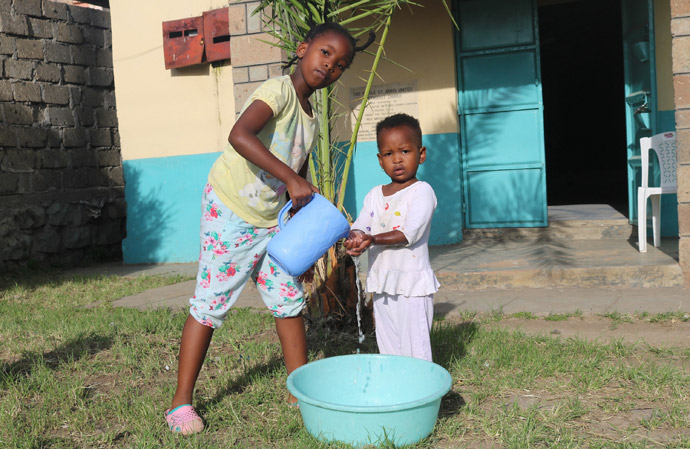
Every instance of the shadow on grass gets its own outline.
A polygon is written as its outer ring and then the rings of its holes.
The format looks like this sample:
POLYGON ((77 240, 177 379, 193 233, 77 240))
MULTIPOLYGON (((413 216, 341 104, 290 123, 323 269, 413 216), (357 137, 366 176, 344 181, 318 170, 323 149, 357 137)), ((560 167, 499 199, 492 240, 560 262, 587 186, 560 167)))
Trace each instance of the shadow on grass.
POLYGON ((63 344, 51 351, 43 353, 26 352, 20 360, 10 363, 3 363, 0 367, 0 388, 3 388, 24 378, 30 377, 37 366, 42 365, 52 370, 56 370, 66 363, 71 363, 81 359, 90 357, 104 350, 108 349, 112 346, 113 342, 112 338, 94 334, 83 335, 63 344))

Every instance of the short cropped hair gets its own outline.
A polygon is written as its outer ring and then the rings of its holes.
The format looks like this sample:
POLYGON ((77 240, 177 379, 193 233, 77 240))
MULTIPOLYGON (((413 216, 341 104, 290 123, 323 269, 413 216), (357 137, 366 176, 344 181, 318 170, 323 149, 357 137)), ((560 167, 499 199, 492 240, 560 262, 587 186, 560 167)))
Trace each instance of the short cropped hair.
POLYGON ((410 115, 402 113, 398 113, 385 118, 376 124, 376 128, 377 144, 378 142, 381 131, 384 130, 405 126, 409 127, 413 131, 416 141, 417 148, 421 148, 422 144, 422 131, 418 120, 410 115))

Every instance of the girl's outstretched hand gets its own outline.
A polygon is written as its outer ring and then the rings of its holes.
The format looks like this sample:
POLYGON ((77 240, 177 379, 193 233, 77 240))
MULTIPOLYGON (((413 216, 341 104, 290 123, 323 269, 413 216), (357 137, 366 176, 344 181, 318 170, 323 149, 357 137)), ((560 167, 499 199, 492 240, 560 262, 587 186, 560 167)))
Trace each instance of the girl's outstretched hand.
POLYGON ((345 241, 344 245, 347 250, 347 254, 353 256, 359 256, 371 245, 373 241, 373 237, 370 235, 358 230, 352 230, 345 241))

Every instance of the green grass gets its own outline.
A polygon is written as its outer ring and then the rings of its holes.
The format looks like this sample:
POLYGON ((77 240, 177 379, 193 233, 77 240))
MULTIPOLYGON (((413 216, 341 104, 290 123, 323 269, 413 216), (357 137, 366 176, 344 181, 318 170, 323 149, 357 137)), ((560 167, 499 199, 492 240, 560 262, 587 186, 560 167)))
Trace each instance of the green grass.
MULTIPOLYGON (((114 299, 183 280, 177 277, 97 278, 73 278, 51 274, 28 273, 0 281, 0 448, 149 448, 172 447, 197 448, 345 448, 349 445, 319 443, 304 429, 299 412, 286 406, 285 370, 271 315, 253 310, 236 308, 215 335, 198 383, 195 404, 208 425, 205 433, 185 438, 169 433, 161 416, 174 391, 180 333, 187 311, 122 309, 111 306, 114 299)), ((629 345, 617 340, 604 343, 540 336, 482 326, 474 313, 435 322, 432 337, 435 361, 449 370, 453 379, 453 389, 443 399, 437 425, 432 435, 413 447, 426 448, 490 447, 503 448, 616 448, 690 447, 690 382, 687 349, 654 348, 644 344, 629 345)), ((322 322, 311 322, 308 332, 311 359, 356 352, 357 332, 336 332, 322 322)), ((375 353, 375 338, 369 334, 360 350, 375 353)), ((635 318, 610 315, 615 322, 626 322, 635 318)), ((487 318, 502 319, 500 309, 487 318)), ((380 447, 395 448, 388 441, 380 447)))

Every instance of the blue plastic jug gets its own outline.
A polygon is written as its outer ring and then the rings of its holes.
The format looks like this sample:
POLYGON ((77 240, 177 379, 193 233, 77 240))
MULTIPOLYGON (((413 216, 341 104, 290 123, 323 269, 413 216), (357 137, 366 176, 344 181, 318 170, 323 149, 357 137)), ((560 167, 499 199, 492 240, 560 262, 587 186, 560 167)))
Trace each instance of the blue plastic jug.
POLYGON ((343 214, 328 200, 319 194, 314 193, 310 202, 295 213, 286 224, 285 216, 293 204, 290 200, 279 212, 278 223, 280 230, 271 240, 266 248, 269 256, 279 267, 292 276, 299 276, 309 269, 335 242, 349 234, 350 226, 343 214))

